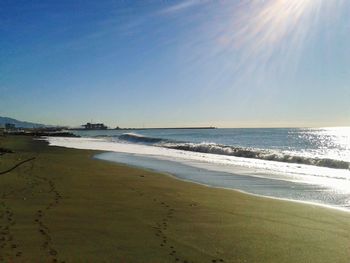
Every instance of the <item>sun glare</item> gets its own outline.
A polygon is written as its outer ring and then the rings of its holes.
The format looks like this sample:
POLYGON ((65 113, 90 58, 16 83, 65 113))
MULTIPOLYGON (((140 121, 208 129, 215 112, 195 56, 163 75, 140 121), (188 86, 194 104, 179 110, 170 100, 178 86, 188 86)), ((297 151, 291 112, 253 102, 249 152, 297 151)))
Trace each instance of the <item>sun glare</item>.
POLYGON ((307 36, 310 27, 317 14, 320 2, 319 0, 269 0, 267 1, 253 1, 247 6, 242 7, 242 10, 235 21, 235 31, 232 37, 233 44, 239 48, 244 47, 248 48, 250 53, 256 55, 262 52, 267 55, 271 55, 272 51, 280 46, 283 40, 287 38, 292 42, 288 43, 293 45, 297 49, 307 36))
POLYGON ((214 22, 210 20, 206 23, 205 32, 209 41, 213 40, 211 48, 208 53, 212 58, 221 54, 228 58, 226 64, 222 66, 222 76, 227 76, 229 72, 239 71, 242 80, 245 76, 249 78, 253 72, 255 79, 266 79, 269 73, 274 74, 275 70, 283 71, 286 65, 287 74, 293 75, 301 60, 304 51, 311 46, 316 36, 321 35, 326 29, 321 29, 320 25, 324 26, 331 25, 338 17, 344 2, 343 0, 336 0, 332 1, 322 0, 254 0, 250 1, 242 1, 239 3, 223 2, 217 15, 214 22))

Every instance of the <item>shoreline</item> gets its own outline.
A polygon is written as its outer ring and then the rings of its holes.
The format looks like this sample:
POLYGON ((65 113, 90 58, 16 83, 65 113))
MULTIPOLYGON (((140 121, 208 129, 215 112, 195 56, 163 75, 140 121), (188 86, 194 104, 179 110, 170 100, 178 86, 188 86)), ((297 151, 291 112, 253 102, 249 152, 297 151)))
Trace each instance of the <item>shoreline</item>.
POLYGON ((234 190, 251 195, 273 199, 295 202, 304 204, 313 205, 349 212, 350 208, 345 204, 347 195, 343 195, 331 192, 328 193, 327 189, 321 186, 294 181, 280 179, 271 177, 270 178, 256 174, 244 173, 248 171, 238 169, 236 172, 232 171, 228 172, 215 170, 201 166, 189 165, 174 160, 160 159, 139 154, 128 154, 111 151, 105 151, 95 155, 95 159, 108 161, 114 163, 128 165, 132 167, 146 169, 154 172, 166 174, 180 180, 210 187, 224 189, 234 190), (335 202, 331 203, 330 198, 339 198, 343 198, 335 202), (255 188, 254 183, 264 187, 255 188), (223 177, 225 178, 221 181, 215 177, 223 177), (306 192, 308 196, 298 197, 306 192), (279 191, 281 187, 285 188, 283 192, 279 191), (186 174, 192 174, 187 177, 186 174))
POLYGON ((279 263, 310 262, 320 263, 337 262, 346 262, 350 255, 347 246, 350 242, 350 216, 347 212, 274 199, 260 197, 230 189, 221 189, 184 181, 167 174, 94 159, 93 156, 103 151, 82 150, 53 146, 49 146, 47 142, 23 136, 11 136, 0 139, 1 145, 15 152, 1 156, 0 171, 5 170, 20 159, 24 160, 33 157, 37 158, 2 176, 0 187, 8 196, 0 198, 11 214, 14 224, 8 224, 8 231, 13 241, 4 240, 5 247, 0 249, 5 261, 18 262, 48 261, 83 262, 89 261, 96 262, 221 262, 279 263))
MULTIPOLYGON (((227 190, 237 192, 239 193, 256 197, 282 201, 295 203, 303 205, 320 207, 322 208, 334 210, 343 212, 350 213, 350 209, 335 206, 309 201, 298 200, 279 197, 268 196, 259 194, 257 194, 242 190, 235 188, 231 188, 225 187, 215 186, 186 179, 181 178, 171 173, 163 172, 155 169, 147 168, 135 165, 127 164, 120 162, 100 159, 95 157, 97 155, 102 153, 98 153, 91 158, 93 159, 104 162, 112 163, 136 169, 145 170, 143 171, 153 172, 167 176, 173 179, 189 183, 191 183, 210 188, 227 190)), ((60 147, 67 148, 62 146, 53 146, 56 147, 60 147)), ((103 153, 110 153, 108 152, 102 152, 103 153)), ((271 179, 274 180, 279 180, 277 179, 271 179)))
MULTIPOLYGON (((186 179, 171 172, 159 169, 147 167, 143 167, 142 165, 132 164, 123 162, 105 159, 107 161, 119 164, 124 164, 139 169, 147 169, 154 172, 161 173, 169 174, 173 177, 179 180, 196 183, 200 185, 216 188, 234 190, 244 193, 260 197, 264 197, 272 199, 287 201, 310 205, 314 205, 327 208, 348 212, 350 212, 350 208, 347 208, 347 206, 342 206, 342 203, 336 204, 337 203, 332 204, 326 200, 318 199, 317 198, 313 201, 305 200, 294 198, 290 194, 285 197, 281 196, 262 194, 264 193, 258 193, 244 189, 236 188, 237 187, 221 186, 212 185, 209 183, 201 182, 189 179, 186 179)), ((293 184, 297 187, 303 185, 309 185, 315 188, 314 191, 318 192, 321 186, 314 184, 286 179, 282 178, 266 177, 266 175, 256 174, 243 175, 238 173, 237 174, 229 172, 207 169, 208 168, 199 167, 203 170, 211 171, 215 173, 219 172, 236 175, 236 176, 260 178, 267 181, 272 180, 279 182, 283 181, 284 182, 293 188, 294 188, 293 184)), ((123 151, 119 152, 112 149, 104 149, 98 146, 95 148, 95 146, 91 148, 83 146, 76 145, 71 147, 68 145, 60 145, 60 143, 54 143, 53 146, 63 147, 68 149, 96 150, 101 154, 110 153, 135 155, 130 158, 137 157, 143 157, 156 160, 157 158, 150 156, 141 154, 133 153, 128 153, 123 151)), ((51 144, 50 138, 44 138, 44 140, 48 141, 51 147, 51 144)), ((98 140, 95 138, 84 138, 87 140, 98 140)), ((183 165, 181 162, 173 162, 183 165)), ((165 160, 159 160, 159 162, 163 162, 165 160)), ((330 193, 329 198, 333 198, 330 193)), ((147 147, 146 145, 141 147, 147 147)), ((192 167, 200 168, 196 166, 192 167)), ((322 199, 324 195, 320 195, 322 197, 322 199)), ((334 198, 338 198, 335 195, 334 198)), ((235 168, 239 168, 238 166, 235 168)))

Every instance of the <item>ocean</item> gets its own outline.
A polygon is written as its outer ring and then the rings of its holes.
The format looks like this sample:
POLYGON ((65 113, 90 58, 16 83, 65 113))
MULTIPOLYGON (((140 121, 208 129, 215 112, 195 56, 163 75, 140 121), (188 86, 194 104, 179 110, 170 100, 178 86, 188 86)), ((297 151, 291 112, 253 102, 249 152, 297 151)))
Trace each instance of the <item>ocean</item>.
POLYGON ((112 161, 168 173, 180 179, 215 187, 228 188, 263 196, 318 204, 343 209, 350 210, 350 127, 340 127, 336 128, 284 128, 216 129, 165 129, 74 131, 82 138, 48 138, 51 145, 85 149, 94 149, 106 152, 96 155, 95 158, 112 161))

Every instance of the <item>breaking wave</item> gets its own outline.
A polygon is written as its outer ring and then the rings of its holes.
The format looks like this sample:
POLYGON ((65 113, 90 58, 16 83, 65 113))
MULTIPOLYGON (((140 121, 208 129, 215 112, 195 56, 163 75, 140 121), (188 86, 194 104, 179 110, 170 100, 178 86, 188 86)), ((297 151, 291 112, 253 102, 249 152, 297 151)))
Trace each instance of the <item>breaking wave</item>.
POLYGON ((292 163, 311 165, 323 167, 342 169, 349 169, 349 163, 344 161, 337 160, 331 159, 313 158, 293 155, 284 153, 265 150, 244 148, 210 143, 165 143, 160 146, 168 148, 189 151, 215 154, 258 159, 273 161, 292 163))
POLYGON ((118 137, 119 140, 126 141, 134 143, 144 143, 151 144, 158 143, 163 142, 161 141, 167 142, 167 140, 156 138, 148 137, 133 133, 125 133, 119 136, 118 137))
POLYGON ((340 169, 349 169, 350 164, 345 161, 322 158, 314 158, 289 154, 275 151, 240 147, 216 144, 214 143, 191 143, 171 141, 166 139, 143 136, 135 133, 125 133, 118 136, 118 140, 134 143, 147 144, 151 144, 155 146, 172 149, 196 152, 214 154, 231 156, 249 158, 281 162, 301 164, 340 169))

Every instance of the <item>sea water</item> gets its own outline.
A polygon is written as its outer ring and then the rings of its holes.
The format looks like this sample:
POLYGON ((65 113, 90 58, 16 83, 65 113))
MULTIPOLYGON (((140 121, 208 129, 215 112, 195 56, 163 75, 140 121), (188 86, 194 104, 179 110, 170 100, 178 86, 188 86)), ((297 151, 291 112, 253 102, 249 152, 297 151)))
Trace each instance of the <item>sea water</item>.
POLYGON ((350 209, 350 127, 336 128, 309 129, 304 128, 264 129, 173 129, 121 130, 75 131, 82 138, 49 138, 50 144, 60 146, 84 149, 93 149, 107 151, 98 155, 95 158, 123 163, 169 173, 181 179, 211 186, 241 190, 249 193, 272 197, 316 203, 339 208, 350 209))

